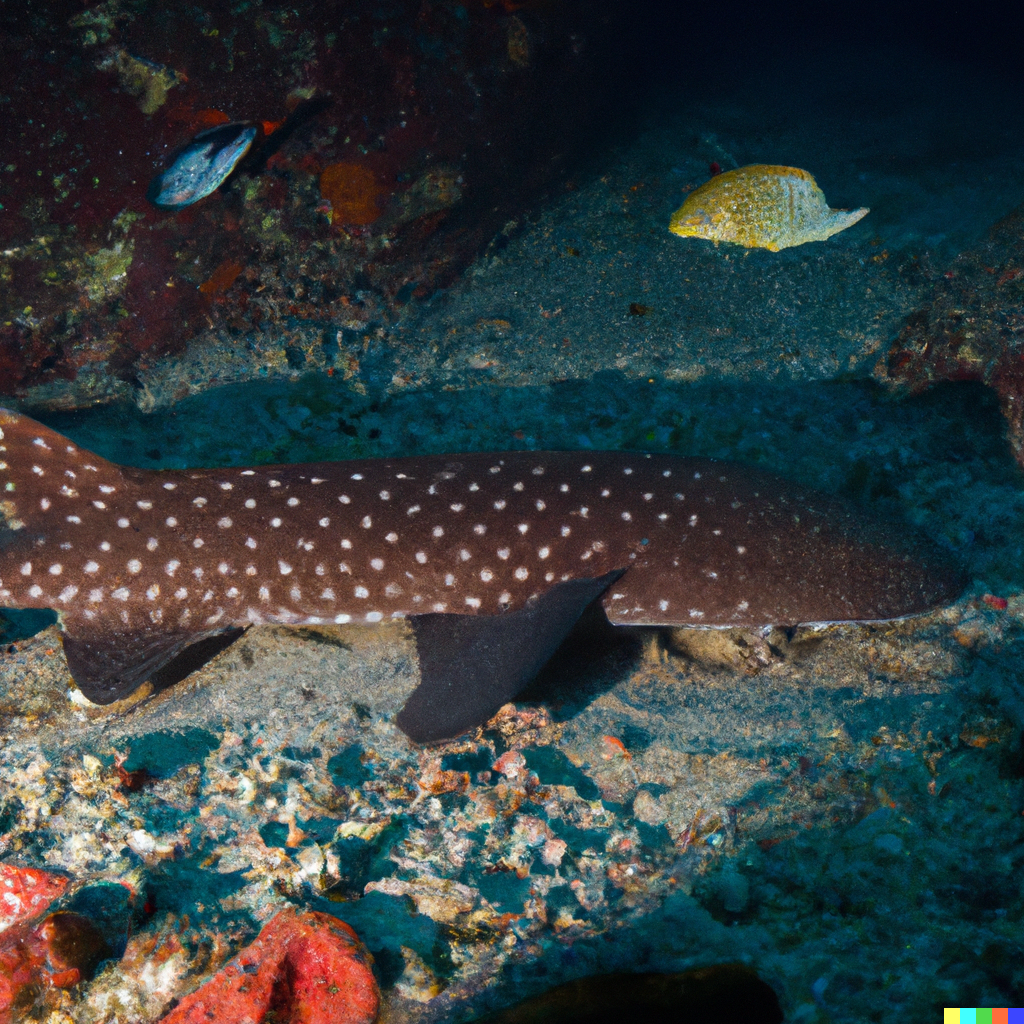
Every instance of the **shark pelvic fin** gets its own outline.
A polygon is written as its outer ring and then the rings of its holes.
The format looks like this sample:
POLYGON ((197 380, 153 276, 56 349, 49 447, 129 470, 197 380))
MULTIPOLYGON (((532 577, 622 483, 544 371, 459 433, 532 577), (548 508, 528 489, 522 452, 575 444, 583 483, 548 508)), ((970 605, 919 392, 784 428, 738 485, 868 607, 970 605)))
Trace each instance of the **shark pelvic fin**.
POLYGON ((427 743, 453 737, 486 721, 505 703, 513 699, 539 672, 571 630, 585 608, 624 572, 618 569, 597 579, 582 578, 560 583, 519 610, 498 615, 425 614, 410 618, 419 657, 421 681, 395 720, 413 741, 427 743))
POLYGON ((77 687, 89 701, 103 705, 125 698, 148 680, 158 691, 172 685, 200 667, 242 635, 244 628, 234 627, 217 632, 155 632, 92 633, 81 635, 65 632, 62 639, 68 666, 77 687))

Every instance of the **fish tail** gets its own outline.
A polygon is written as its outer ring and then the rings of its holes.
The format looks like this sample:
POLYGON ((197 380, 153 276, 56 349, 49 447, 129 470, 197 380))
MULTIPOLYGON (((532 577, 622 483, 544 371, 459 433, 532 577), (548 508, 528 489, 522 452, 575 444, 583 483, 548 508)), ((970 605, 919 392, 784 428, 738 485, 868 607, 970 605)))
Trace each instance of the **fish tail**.
POLYGON ((859 221, 870 212, 868 208, 859 208, 854 210, 842 210, 830 209, 827 224, 827 233, 824 237, 829 237, 846 229, 859 221))

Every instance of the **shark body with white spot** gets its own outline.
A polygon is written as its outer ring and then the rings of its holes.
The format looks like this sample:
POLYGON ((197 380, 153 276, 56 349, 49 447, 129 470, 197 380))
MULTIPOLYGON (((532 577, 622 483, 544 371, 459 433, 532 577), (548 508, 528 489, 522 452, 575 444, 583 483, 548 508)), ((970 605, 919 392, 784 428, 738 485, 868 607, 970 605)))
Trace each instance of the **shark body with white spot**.
POLYGON ((612 624, 655 626, 755 626, 895 618, 924 610, 958 594, 962 578, 932 546, 835 498, 816 494, 746 467, 674 456, 614 453, 526 452, 421 457, 266 467, 153 472, 117 466, 16 412, 0 411, 0 510, 6 527, 0 540, 0 604, 17 607, 51 607, 59 611, 70 671, 82 692, 93 701, 108 704, 161 672, 191 645, 259 623, 319 624, 411 619, 423 678, 397 721, 415 740, 447 737, 482 721, 523 688, 551 655, 588 603, 599 598, 612 624))

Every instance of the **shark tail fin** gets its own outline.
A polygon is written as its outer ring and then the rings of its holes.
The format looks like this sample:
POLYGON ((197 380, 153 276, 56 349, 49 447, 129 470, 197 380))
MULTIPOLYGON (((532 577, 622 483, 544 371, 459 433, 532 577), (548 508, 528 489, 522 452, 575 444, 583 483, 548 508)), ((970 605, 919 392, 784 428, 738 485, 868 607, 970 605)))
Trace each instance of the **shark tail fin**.
POLYGON ((125 487, 128 481, 120 467, 78 446, 63 436, 28 417, 0 407, 0 517, 7 530, 17 534, 27 530, 26 537, 56 532, 59 524, 75 521, 69 517, 81 514, 84 508, 125 487))

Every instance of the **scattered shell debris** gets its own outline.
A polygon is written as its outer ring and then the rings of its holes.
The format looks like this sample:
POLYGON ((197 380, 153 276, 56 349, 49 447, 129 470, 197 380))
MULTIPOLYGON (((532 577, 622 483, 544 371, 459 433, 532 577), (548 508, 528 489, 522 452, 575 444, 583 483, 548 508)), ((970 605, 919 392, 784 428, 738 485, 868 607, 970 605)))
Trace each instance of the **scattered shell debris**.
MULTIPOLYGON (((970 826, 949 817, 951 789, 990 786, 1014 740, 1009 720, 962 687, 992 646, 972 623, 1008 616, 978 598, 909 622, 758 634, 695 632, 656 633, 646 648, 628 631, 597 640, 589 634, 569 641, 592 652, 583 676, 557 668, 541 704, 506 705, 482 730, 437 747, 413 747, 393 724, 393 716, 417 681, 411 638, 403 625, 252 631, 187 682, 114 711, 69 702, 54 627, 18 644, 0 669, 5 800, 3 860, 59 872, 80 903, 99 884, 135 894, 122 932, 108 939, 112 954, 72 988, 47 987, 35 1000, 78 1021, 155 1021, 217 971, 280 912, 328 914, 352 926, 371 953, 387 1021, 437 1021, 497 1008, 545 987, 536 970, 554 957, 578 956, 587 973, 615 969, 629 955, 644 955, 654 970, 684 969, 746 957, 787 1008, 797 1005, 811 962, 785 953, 786 919, 796 932, 808 926, 783 880, 798 869, 810 893, 859 885, 844 867, 866 857, 876 871, 898 855, 902 871, 935 854, 945 829, 970 826), (769 941, 756 922, 767 913, 784 922, 769 941), (836 847, 848 861, 826 857, 836 847)), ((841 916, 812 925, 820 935, 844 935, 841 916)), ((1011 916, 976 927, 1009 938, 1011 916)), ((66 905, 58 884, 45 910, 66 905)))

